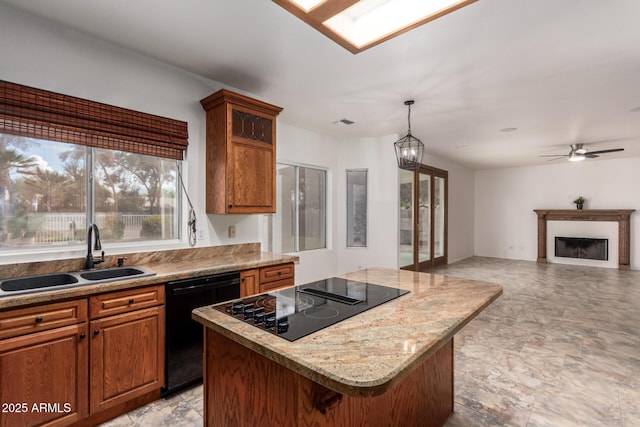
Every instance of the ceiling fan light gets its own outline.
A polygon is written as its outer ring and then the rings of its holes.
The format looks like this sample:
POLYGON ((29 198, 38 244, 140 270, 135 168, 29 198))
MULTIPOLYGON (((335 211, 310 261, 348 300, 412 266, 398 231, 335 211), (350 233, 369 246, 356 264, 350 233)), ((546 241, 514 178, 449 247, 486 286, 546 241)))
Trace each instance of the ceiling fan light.
POLYGON ((568 160, 571 161, 575 162, 578 161, 583 161, 585 158, 584 154, 576 153, 571 153, 569 156, 568 160))

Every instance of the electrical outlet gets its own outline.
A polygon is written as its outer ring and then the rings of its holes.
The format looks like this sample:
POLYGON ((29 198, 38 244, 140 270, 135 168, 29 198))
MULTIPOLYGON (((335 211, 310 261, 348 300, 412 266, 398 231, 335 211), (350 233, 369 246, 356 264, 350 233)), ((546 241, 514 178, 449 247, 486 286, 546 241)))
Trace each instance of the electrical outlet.
POLYGON ((233 226, 229 226, 229 238, 235 238, 236 236, 236 227, 232 225, 233 226))
POLYGON ((201 229, 197 231, 197 239, 200 240, 204 240, 205 236, 204 230, 202 229, 201 229))

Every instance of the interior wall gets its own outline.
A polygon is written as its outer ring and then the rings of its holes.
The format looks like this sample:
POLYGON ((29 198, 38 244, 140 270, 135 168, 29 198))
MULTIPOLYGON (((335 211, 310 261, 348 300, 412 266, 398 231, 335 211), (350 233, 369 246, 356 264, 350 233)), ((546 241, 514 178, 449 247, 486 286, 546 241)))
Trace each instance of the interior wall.
POLYGON ((337 239, 337 231, 335 225, 336 218, 335 211, 339 207, 336 196, 336 181, 335 176, 337 157, 336 147, 339 145, 337 140, 331 137, 318 134, 311 131, 290 125, 279 121, 276 128, 277 136, 277 161, 283 163, 323 168, 327 170, 327 222, 326 226, 327 234, 327 248, 300 252, 295 254, 300 257, 300 262, 296 267, 296 280, 297 284, 323 279, 336 274, 336 251, 335 246, 337 239))
MULTIPOLYGON (((183 172, 198 221, 198 246, 219 245, 262 241, 265 217, 261 215, 206 215, 205 210, 205 116, 199 100, 222 87, 220 83, 203 78, 147 57, 25 13, 0 2, 0 50, 12 53, 1 62, 0 79, 185 121, 189 127, 189 145, 183 172), (227 231, 231 225, 236 226, 237 238, 230 238, 227 231)), ((331 138, 278 121, 277 160, 327 168, 330 199, 328 203, 328 249, 299 253, 301 261, 296 270, 298 284, 369 266, 397 267, 397 168, 392 147, 397 135, 375 138, 331 138), (345 241, 346 197, 346 168, 369 168, 369 246, 365 249, 347 249, 345 241)), ((449 261, 473 255, 473 174, 467 169, 430 156, 429 164, 449 171, 449 261)), ((63 258, 83 256, 86 249, 82 246, 54 251, 33 250, 17 255, 0 255, 1 263, 63 258)), ((150 250, 149 245, 130 244, 126 245, 104 244, 107 256, 140 250, 150 250)), ((186 241, 153 244, 153 250, 187 247, 186 241)))
POLYGON ((393 149, 393 142, 398 138, 394 135, 375 138, 362 138, 345 140, 339 147, 338 165, 336 174, 338 206, 337 213, 337 228, 339 239, 335 244, 337 251, 337 273, 344 273, 368 267, 378 267, 397 268, 398 244, 398 170, 393 149), (367 247, 346 247, 346 228, 347 208, 346 169, 367 169, 367 247))
MULTIPOLYGON (((339 146, 340 154, 338 164, 338 190, 339 208, 337 212, 340 241, 335 245, 338 249, 338 272, 342 273, 373 266, 398 268, 399 222, 399 175, 392 143, 398 139, 397 134, 375 138, 364 138, 347 141, 339 146), (346 169, 357 169, 368 168, 368 199, 368 248, 346 248, 346 169)), ((433 156, 428 151, 424 153, 423 163, 449 172, 448 194, 449 198, 448 235, 449 240, 448 259, 450 263, 473 256, 473 248, 474 176, 471 170, 447 160, 433 156)))
MULTIPOLYGON (((254 215, 225 216, 205 214, 205 144, 205 113, 198 101, 222 87, 220 83, 211 81, 147 57, 24 13, 4 4, 0 4, 0 50, 13 53, 9 56, 5 55, 0 72, 0 78, 12 82, 176 119, 188 122, 189 146, 183 166, 183 174, 196 212, 198 229, 202 238, 197 241, 197 246, 243 243, 259 241, 259 218, 254 215), (228 238, 229 225, 237 225, 237 238, 228 238)), ((82 256, 86 248, 80 247, 62 250, 29 251, 29 259, 53 259, 82 256)), ((143 245, 131 244, 119 245, 105 244, 106 255, 150 249, 143 245)), ((187 247, 185 241, 155 244, 153 249, 187 247)), ((20 262, 26 254, 2 256, 1 262, 20 262)), ((183 221, 183 235, 186 231, 186 221, 183 221)), ((186 219, 186 201, 184 211, 186 219)))
MULTIPOLYGON (((548 165, 481 171, 475 171, 475 255, 535 261, 537 257, 537 217, 533 209, 576 209, 572 201, 580 195, 586 199, 584 209, 640 209, 640 193, 632 189, 635 183, 640 181, 640 158, 608 159, 588 160, 578 163, 562 162, 548 165)), ((637 213, 631 216, 631 269, 640 269, 640 221, 637 213)))

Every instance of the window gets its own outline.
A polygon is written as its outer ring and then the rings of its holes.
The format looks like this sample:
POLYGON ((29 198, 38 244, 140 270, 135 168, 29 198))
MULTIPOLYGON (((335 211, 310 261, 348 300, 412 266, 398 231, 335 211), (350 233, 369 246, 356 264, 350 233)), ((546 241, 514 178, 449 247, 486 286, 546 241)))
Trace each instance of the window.
POLYGON ((107 242, 178 239, 179 192, 177 172, 187 144, 187 123, 179 121, 7 82, 0 80, 0 252, 24 248, 48 247, 84 243, 88 224, 95 223, 100 227, 101 240, 107 242))
POLYGON ((175 239, 179 237, 176 216, 179 212, 176 162, 158 157, 45 140, 0 134, 0 225, 1 229, 0 250, 4 251, 22 248, 47 247, 82 243, 86 238, 87 224, 96 223, 100 229, 101 241, 107 242, 175 239))
POLYGON ((322 248, 326 248, 326 171, 322 169, 282 164, 277 164, 277 199, 276 214, 270 215, 268 245, 273 250, 279 252, 296 252, 322 248))
POLYGON ((347 231, 346 236, 347 238, 346 247, 367 247, 367 241, 367 169, 347 169, 347 220, 346 227, 347 231))

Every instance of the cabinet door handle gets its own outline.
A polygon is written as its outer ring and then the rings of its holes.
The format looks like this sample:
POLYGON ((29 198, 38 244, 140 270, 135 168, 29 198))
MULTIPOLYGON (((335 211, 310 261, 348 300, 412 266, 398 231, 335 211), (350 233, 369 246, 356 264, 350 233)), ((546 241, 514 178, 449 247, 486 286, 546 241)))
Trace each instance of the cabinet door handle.
POLYGON ((85 338, 86 336, 86 334, 85 333, 81 333, 79 337, 80 339, 81 340, 85 338))
POLYGON ((39 323, 43 322, 43 318, 39 316, 35 318, 35 323, 39 323))
POLYGON ((94 337, 95 336, 99 335, 100 331, 99 330, 95 330, 93 333, 94 337))
POLYGON ((134 299, 129 299, 128 302, 128 304, 133 304, 134 303, 134 299))

